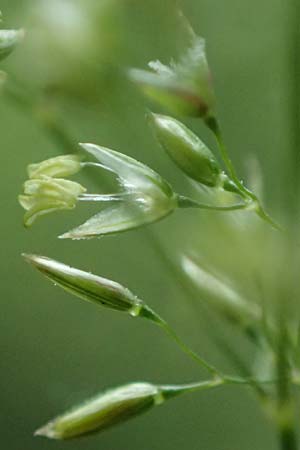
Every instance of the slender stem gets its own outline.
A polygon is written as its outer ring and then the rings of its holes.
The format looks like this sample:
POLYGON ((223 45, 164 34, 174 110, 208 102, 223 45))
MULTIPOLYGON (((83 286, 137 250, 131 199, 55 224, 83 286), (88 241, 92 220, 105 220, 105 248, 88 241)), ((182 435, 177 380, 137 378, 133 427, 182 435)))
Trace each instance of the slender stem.
POLYGON ((170 326, 167 322, 150 309, 148 309, 148 313, 150 313, 150 318, 152 315, 152 320, 157 324, 163 328, 163 329, 186 354, 193 359, 200 365, 208 371, 210 372, 213 377, 213 381, 219 380, 223 382, 219 384, 230 384, 247 385, 252 387, 257 390, 261 397, 266 397, 266 392, 263 390, 262 385, 267 384, 274 384, 278 383, 278 379, 261 380, 251 377, 237 377, 229 375, 224 374, 214 366, 201 357, 195 352, 187 346, 170 326))
POLYGON ((177 396, 182 394, 195 392, 203 390, 206 390, 218 387, 226 384, 225 380, 217 377, 210 380, 197 382, 193 383, 178 385, 163 385, 159 387, 163 393, 164 398, 167 399, 177 396))
POLYGON ((222 136, 221 130, 218 121, 213 117, 209 117, 206 121, 207 126, 211 129, 217 141, 219 147, 220 153, 227 169, 230 177, 239 189, 241 195, 245 198, 251 198, 254 200, 256 200, 255 196, 245 187, 238 177, 233 164, 229 156, 225 145, 222 136))
POLYGON ((252 191, 247 188, 239 178, 236 172, 233 164, 228 154, 222 135, 220 127, 217 120, 213 117, 209 117, 206 121, 207 126, 211 129, 217 141, 220 153, 230 177, 237 187, 241 196, 247 201, 251 200, 250 204, 258 216, 268 223, 274 228, 280 231, 283 231, 281 227, 276 223, 264 209, 260 202, 258 198, 252 191))
MULTIPOLYGON (((182 394, 195 392, 205 390, 211 389, 227 385, 236 385, 247 386, 252 385, 253 380, 241 379, 236 378, 232 378, 224 376, 222 377, 216 376, 210 380, 178 385, 163 385, 159 386, 162 392, 165 399, 168 399, 182 394)), ((263 384, 266 383, 274 383, 274 380, 268 381, 256 381, 263 384)))
POLYGON ((196 208, 215 211, 232 211, 245 209, 249 208, 249 204, 243 203, 234 204, 226 206, 222 206, 205 204, 202 203, 181 195, 178 195, 178 206, 181 208, 196 208))
POLYGON ((209 363, 186 345, 169 324, 158 314, 154 311, 147 305, 143 305, 139 312, 139 316, 150 320, 160 327, 177 345, 182 351, 194 360, 201 366, 211 373, 213 377, 217 376, 222 378, 222 374, 219 370, 209 363))
MULTIPOLYGON (((287 92, 289 100, 289 119, 291 143, 291 164, 289 172, 290 189, 287 190, 288 200, 284 199, 285 203, 289 207, 292 220, 294 221, 298 210, 299 180, 299 154, 300 132, 300 116, 299 101, 300 85, 299 81, 300 61, 299 53, 300 39, 299 25, 300 11, 300 5, 298 0, 290 0, 287 4, 289 9, 288 20, 287 24, 290 35, 289 39, 290 47, 287 51, 289 58, 289 70, 290 76, 287 83, 287 92)), ((291 380, 290 382, 291 370, 287 352, 288 348, 287 327, 283 320, 281 322, 278 350, 277 370, 278 374, 278 383, 277 387, 278 397, 278 401, 277 405, 278 411, 278 429, 280 448, 282 450, 298 450, 297 439, 295 429, 294 404, 291 391, 291 380)), ((282 305, 280 313, 280 317, 284 316, 284 309, 282 305)))
MULTIPOLYGON (((151 241, 152 246, 158 254, 159 258, 163 260, 166 266, 182 291, 182 294, 189 298, 195 296, 195 291, 191 285, 183 275, 183 273, 178 266, 164 249, 158 239, 151 230, 147 229, 147 236, 151 241), (187 293, 191 293, 188 297, 187 293)), ((229 358, 234 367, 236 364, 239 369, 242 367, 242 373, 244 377, 249 379, 250 372, 250 368, 244 365, 244 362, 238 354, 233 354, 233 350, 229 343, 227 345, 223 335, 219 340, 213 334, 211 337, 216 344, 220 347, 220 341, 222 344, 224 350, 224 345, 229 348, 229 352, 226 352, 227 357, 229 358)), ((260 397, 265 396, 265 392, 262 387, 252 382, 252 386, 260 397)), ((250 334, 246 336, 251 337, 250 334)))
POLYGON ((184 352, 212 374, 214 380, 218 380, 222 381, 222 384, 230 384, 247 385, 253 387, 258 390, 261 396, 265 396, 265 392, 260 385, 263 384, 271 384, 276 383, 276 380, 258 380, 254 378, 250 377, 251 378, 234 377, 229 375, 226 375, 221 372, 214 366, 209 363, 192 350, 183 342, 169 325, 161 318, 159 324, 164 330, 176 343, 184 352))
POLYGON ((185 344, 182 340, 166 321, 148 306, 144 305, 139 314, 140 316, 152 321, 156 324, 159 325, 184 353, 194 360, 202 367, 211 373, 213 380, 222 380, 223 384, 239 384, 248 385, 255 389, 261 398, 266 398, 267 394, 261 385, 266 384, 275 383, 275 380, 258 380, 252 377, 238 377, 224 374, 218 369, 207 361, 185 344))
POLYGON ((278 341, 277 370, 277 424, 280 447, 281 450, 298 450, 296 433, 294 427, 294 404, 291 392, 291 371, 288 356, 288 342, 286 325, 282 318, 281 320, 280 333, 278 341))
MULTIPOLYGON (((147 237, 151 244, 151 246, 155 251, 158 257, 164 264, 167 268, 172 278, 176 282, 178 287, 181 289, 182 293, 186 298, 188 300, 195 299, 192 303, 193 306, 199 306, 199 301, 196 302, 196 296, 200 294, 195 287, 191 284, 181 268, 179 262, 177 262, 171 257, 170 252, 166 251, 162 244, 156 235, 149 228, 144 230, 147 232, 147 237)), ((223 350, 225 351, 225 345, 232 352, 233 350, 230 344, 226 342, 223 335, 217 338, 217 334, 212 336, 211 337, 218 348, 220 343, 224 344, 223 350)), ((236 362, 238 359, 240 367, 243 363, 241 359, 237 354, 232 359, 236 362)))
POLYGON ((284 230, 284 228, 273 220, 271 216, 265 211, 261 205, 261 204, 258 203, 257 205, 256 212, 258 216, 262 218, 265 222, 269 223, 271 226, 279 231, 283 232, 284 230))
POLYGON ((218 376, 218 377, 223 378, 222 374, 219 371, 219 370, 209 363, 186 345, 170 326, 162 319, 159 324, 163 329, 170 337, 184 352, 185 353, 199 364, 209 372, 215 377, 218 376))

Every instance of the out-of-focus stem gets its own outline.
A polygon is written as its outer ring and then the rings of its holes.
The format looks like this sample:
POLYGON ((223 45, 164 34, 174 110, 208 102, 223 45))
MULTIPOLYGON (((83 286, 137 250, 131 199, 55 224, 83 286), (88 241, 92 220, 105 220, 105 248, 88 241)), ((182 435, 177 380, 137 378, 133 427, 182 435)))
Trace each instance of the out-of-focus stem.
POLYGON ((31 114, 35 121, 39 123, 42 127, 51 137, 59 145, 67 152, 71 152, 78 151, 78 145, 75 140, 73 140, 65 128, 60 118, 55 111, 52 111, 45 102, 35 96, 27 95, 25 90, 15 84, 12 87, 9 80, 6 86, 4 92, 8 99, 27 114, 31 114))
POLYGON ((288 167, 288 178, 287 182, 291 189, 286 189, 285 205, 290 208, 291 219, 295 221, 294 215, 298 213, 299 205, 298 201, 300 185, 299 177, 300 173, 300 156, 299 152, 300 144, 300 28, 299 24, 300 18, 300 5, 299 0, 290 0, 286 6, 289 10, 286 15, 287 19, 286 26, 289 36, 287 40, 288 44, 286 51, 288 58, 287 72, 288 78, 285 83, 285 87, 287 91, 288 107, 288 123, 290 138, 290 163, 288 167))
POLYGON ((297 450, 298 448, 294 422, 294 404, 291 392, 291 370, 288 358, 287 333, 286 325, 283 320, 280 327, 280 334, 278 340, 277 369, 277 424, 280 446, 280 450, 297 450))

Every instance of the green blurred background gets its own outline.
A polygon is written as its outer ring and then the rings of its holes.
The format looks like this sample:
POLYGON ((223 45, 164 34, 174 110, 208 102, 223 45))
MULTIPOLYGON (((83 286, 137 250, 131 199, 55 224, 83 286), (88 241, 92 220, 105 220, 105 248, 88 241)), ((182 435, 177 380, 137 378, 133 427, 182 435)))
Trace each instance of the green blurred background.
MULTIPOLYGON (((116 149, 143 161, 158 171, 183 193, 191 190, 190 185, 162 152, 148 128, 145 117, 146 100, 122 77, 122 70, 131 66, 145 68, 148 60, 159 59, 166 63, 181 52, 186 42, 185 30, 178 21, 173 2, 168 0, 131 0, 107 1, 87 0, 59 1, 1 0, 5 28, 26 27, 26 40, 0 67, 25 87, 26 96, 36 102, 34 110, 19 105, 4 94, 0 97, 1 163, 1 325, 0 329, 1 363, 1 449, 86 449, 175 450, 185 447, 191 450, 262 450, 276 448, 276 433, 262 412, 254 395, 246 389, 237 387, 180 398, 139 418, 99 435, 70 442, 53 442, 33 437, 33 431, 61 411, 106 387, 137 380, 165 383, 189 382, 205 375, 157 329, 146 322, 136 320, 80 302, 48 283, 21 260, 21 252, 40 253, 118 281, 126 285, 169 320, 188 343, 214 363, 230 372, 231 368, 211 337, 211 332, 228 341, 246 361, 251 359, 253 350, 245 338, 213 316, 208 316, 199 299, 190 297, 161 254, 161 247, 175 262, 183 252, 197 249, 208 261, 218 253, 228 252, 220 263, 226 266, 230 276, 237 275, 247 287, 249 273, 243 259, 243 239, 236 239, 233 232, 220 236, 220 215, 191 211, 180 211, 149 228, 91 241, 58 241, 56 236, 88 217, 89 209, 83 206, 75 210, 41 219, 29 232, 22 227, 22 211, 17 202, 27 165, 61 153, 65 150, 56 134, 43 125, 48 117, 59 117, 58 122, 74 142, 91 141, 116 149), (233 249, 240 258, 237 264, 228 256, 233 249)), ((292 124, 295 111, 291 73, 292 62, 294 12, 288 1, 274 0, 183 0, 178 2, 197 33, 205 37, 218 100, 218 111, 231 154, 241 174, 246 177, 253 162, 260 165, 264 181, 265 202, 273 213, 280 217, 282 206, 292 191, 294 153, 292 124)), ((213 146, 210 136, 199 122, 194 119, 185 121, 213 146)), ((81 178, 83 183, 96 190, 98 173, 93 173, 93 179, 81 178)))

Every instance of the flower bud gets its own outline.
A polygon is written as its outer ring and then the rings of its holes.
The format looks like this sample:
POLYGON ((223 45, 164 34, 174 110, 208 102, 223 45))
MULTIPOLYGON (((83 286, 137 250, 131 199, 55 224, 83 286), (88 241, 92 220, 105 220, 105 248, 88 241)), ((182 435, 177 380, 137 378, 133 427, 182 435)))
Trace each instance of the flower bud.
POLYGON ((74 295, 82 299, 111 309, 129 313, 132 317, 144 317, 157 323, 160 321, 159 317, 146 305, 139 299, 128 289, 118 283, 69 266, 49 258, 43 256, 23 254, 24 258, 32 265, 57 285, 74 295))
POLYGON ((64 414, 56 418, 35 432, 35 435, 39 435, 54 439, 66 439, 78 437, 94 432, 99 431, 99 432, 123 422, 144 412, 155 406, 159 406, 165 401, 185 393, 213 389, 224 384, 224 379, 217 377, 211 380, 180 385, 154 385, 149 383, 141 382, 131 383, 124 386, 118 387, 105 392, 64 414))
POLYGON ((64 155, 48 159, 39 163, 35 164, 30 164, 27 169, 29 178, 32 179, 39 178, 44 175, 50 177, 58 178, 67 177, 78 173, 81 168, 80 157, 76 155, 71 154, 69 155, 64 155))
POLYGON ((24 194, 18 197, 20 205, 27 211, 24 216, 24 224, 26 227, 31 226, 37 217, 59 210, 66 210, 73 209, 75 206, 79 195, 85 192, 85 188, 78 183, 63 179, 49 177, 45 175, 41 175, 39 178, 28 180, 24 183, 24 194))
POLYGON ((215 157, 206 145, 190 130, 182 123, 170 117, 156 114, 151 114, 151 123, 158 140, 170 157, 183 172, 191 178, 205 185, 213 187, 220 184, 222 171, 215 157))
POLYGON ((158 174, 148 167, 130 157, 112 150, 92 144, 82 144, 82 146, 87 152, 95 157, 100 165, 116 174, 123 190, 123 200, 119 202, 117 206, 107 207, 80 226, 60 236, 61 238, 84 239, 106 234, 111 234, 135 228, 157 221, 171 213, 177 206, 177 196, 173 191, 169 184, 158 174))
POLYGON ((0 61, 9 55, 14 49, 19 42, 23 39, 24 35, 24 31, 22 30, 0 30, 0 61))
POLYGON ((40 435, 55 439, 67 439, 81 436, 96 431, 101 431, 118 424, 146 411, 152 407, 161 403, 164 401, 163 395, 159 387, 148 383, 132 383, 127 385, 112 389, 90 400, 48 423, 48 424, 36 431, 35 435, 40 435))
POLYGON ((190 115, 206 118, 213 115, 213 109, 215 101, 210 72, 206 58, 205 49, 205 41, 201 38, 197 36, 193 36, 191 46, 181 58, 177 64, 173 63, 169 66, 165 66, 159 61, 151 62, 149 65, 153 72, 136 69, 129 70, 129 77, 140 86, 146 95, 166 108, 173 114, 190 115))

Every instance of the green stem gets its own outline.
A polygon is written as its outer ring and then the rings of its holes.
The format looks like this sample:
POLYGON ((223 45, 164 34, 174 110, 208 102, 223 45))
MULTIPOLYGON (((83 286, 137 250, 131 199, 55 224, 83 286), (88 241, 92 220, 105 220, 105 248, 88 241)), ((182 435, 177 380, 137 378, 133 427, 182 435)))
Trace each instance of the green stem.
POLYGON ((165 385, 159 386, 162 392, 165 399, 169 399, 182 394, 195 392, 203 390, 206 390, 218 387, 226 384, 225 380, 217 377, 211 380, 179 385, 165 385))
POLYGON ((284 230, 284 228, 273 220, 271 216, 266 212, 258 201, 257 199, 258 204, 257 202, 256 214, 267 223, 277 230, 283 232, 284 230))
POLYGON ((144 304, 142 308, 139 312, 139 317, 142 317, 152 321, 157 325, 160 326, 163 330, 177 345, 186 354, 194 360, 200 365, 212 374, 213 377, 222 377, 220 371, 213 366, 186 345, 176 333, 170 325, 159 315, 148 306, 144 304))
POLYGON ((214 366, 209 363, 186 345, 168 323, 150 308, 148 306, 144 306, 140 313, 141 316, 151 320, 162 328, 166 333, 184 353, 195 361, 203 368, 210 372, 214 381, 218 380, 222 382, 218 384, 234 384, 251 386, 257 393, 261 399, 266 399, 267 394, 262 385, 265 384, 272 384, 277 381, 271 380, 260 380, 250 377, 237 377, 224 374, 214 366))
POLYGON ((261 385, 266 384, 273 384, 277 382, 277 380, 260 380, 250 377, 245 378, 241 377, 237 377, 224 374, 215 367, 209 363, 192 350, 183 342, 169 325, 164 320, 157 316, 159 320, 155 322, 157 322, 164 330, 185 353, 199 364, 208 371, 210 372, 213 377, 212 382, 220 382, 216 385, 225 384, 246 385, 252 387, 257 391, 261 398, 265 398, 267 394, 264 390, 261 385))
MULTIPOLYGON (((147 232, 147 236, 151 241, 152 246, 155 250, 159 257, 165 264, 173 278, 181 289, 183 294, 188 298, 195 296, 195 291, 191 285, 187 280, 183 273, 171 258, 168 252, 166 252, 156 236, 148 228, 147 232), (186 295, 190 292, 190 296, 186 295)), ((228 358, 235 367, 236 364, 238 369, 242 368, 242 375, 244 375, 244 379, 250 379, 250 368, 244 365, 243 361, 239 355, 235 354, 230 344, 226 344, 226 340, 224 340, 224 336, 220 337, 220 339, 217 339, 216 336, 212 336, 213 341, 220 347, 220 342, 222 343, 224 351, 224 345, 228 347, 228 351, 226 354, 228 358)), ((253 388, 255 389, 259 397, 265 397, 266 393, 263 388, 253 381, 251 383, 253 388)), ((252 334, 250 333, 246 335, 252 339, 252 334)))
POLYGON ((239 193, 246 201, 250 200, 250 204, 257 215, 274 228, 282 232, 282 229, 270 216, 264 209, 259 200, 257 196, 250 190, 245 186, 239 178, 236 172, 233 164, 228 154, 222 135, 220 127, 217 120, 213 117, 209 117, 206 121, 207 126, 211 129, 217 141, 220 153, 230 177, 237 187, 239 191, 239 193))
POLYGON ((209 127, 215 136, 218 144, 221 156, 228 171, 230 177, 239 189, 241 195, 246 199, 250 197, 254 200, 256 200, 256 198, 243 184, 238 177, 233 164, 229 156, 225 145, 223 140, 221 130, 218 121, 213 117, 209 117, 206 121, 207 126, 209 127))
POLYGON ((178 195, 178 206, 181 208, 196 208, 215 211, 232 211, 246 209, 250 206, 249 205, 245 203, 241 203, 225 206, 221 206, 205 204, 202 203, 194 200, 188 197, 182 196, 183 195, 178 195))
MULTIPOLYGON (((210 380, 203 381, 192 383, 177 385, 163 385, 159 386, 162 392, 165 399, 167 399, 183 394, 187 393, 191 393, 199 391, 206 390, 222 386, 233 385, 252 386, 253 380, 233 378, 224 376, 216 376, 210 380)), ((273 379, 270 381, 261 381, 255 380, 259 383, 274 383, 273 379)))
MULTIPOLYGON (((286 50, 289 57, 289 68, 288 72, 290 76, 287 83, 287 96, 289 100, 289 120, 291 143, 291 165, 288 172, 290 189, 287 190, 288 200, 284 199, 286 205, 288 205, 293 223, 295 220, 295 216, 298 212, 299 176, 299 154, 300 132, 300 116, 299 101, 300 85, 299 81, 300 65, 299 49, 300 43, 299 18, 300 18, 300 5, 298 0, 291 0, 286 4, 289 9, 287 16, 288 21, 287 25, 290 35, 288 41, 291 47, 286 50)), ((277 407, 278 413, 278 421, 277 425, 280 448, 282 450, 297 450, 298 447, 294 421, 295 407, 291 391, 291 370, 290 363, 288 359, 288 331, 286 325, 281 318, 281 323, 279 340, 277 365, 278 379, 277 389, 278 397, 277 407)), ((284 317, 284 306, 280 312, 280 317, 284 317)))
POLYGON ((159 324, 167 334, 183 351, 185 353, 199 364, 205 369, 212 374, 213 377, 216 377, 223 378, 222 374, 219 371, 219 370, 209 363, 186 345, 170 326, 162 319, 159 324))
POLYGON ((280 334, 278 342, 277 369, 277 426, 280 445, 280 450, 297 450, 298 446, 297 443, 297 439, 294 426, 294 404, 291 392, 291 370, 288 358, 288 348, 287 346, 288 342, 286 325, 282 321, 280 329, 280 334))

